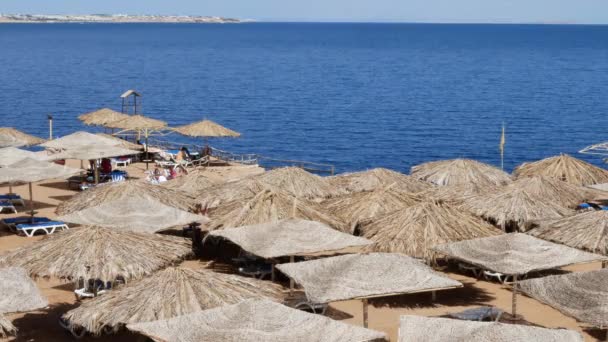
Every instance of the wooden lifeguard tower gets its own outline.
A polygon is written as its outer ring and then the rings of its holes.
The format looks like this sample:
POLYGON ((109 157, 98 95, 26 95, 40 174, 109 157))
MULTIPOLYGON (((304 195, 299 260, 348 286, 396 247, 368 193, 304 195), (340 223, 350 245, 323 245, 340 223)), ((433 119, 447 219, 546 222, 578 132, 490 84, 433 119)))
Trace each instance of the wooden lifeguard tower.
POLYGON ((120 96, 122 101, 121 112, 124 114, 141 114, 141 110, 143 102, 142 95, 138 92, 134 90, 128 90, 120 96))

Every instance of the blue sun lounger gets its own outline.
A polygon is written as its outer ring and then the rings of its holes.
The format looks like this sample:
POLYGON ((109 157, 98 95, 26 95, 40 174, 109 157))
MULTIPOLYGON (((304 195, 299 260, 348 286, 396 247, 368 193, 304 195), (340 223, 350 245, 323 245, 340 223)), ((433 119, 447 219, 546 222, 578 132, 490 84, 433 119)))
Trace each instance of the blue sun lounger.
POLYGON ((42 222, 30 224, 16 224, 16 231, 23 234, 28 237, 33 237, 37 231, 42 231, 48 234, 52 234, 57 230, 68 230, 69 228, 64 222, 56 221, 50 221, 46 222, 42 222))
POLYGON ((0 212, 4 212, 6 210, 10 211, 14 213, 17 213, 17 210, 14 205, 11 201, 4 200, 0 200, 0 212))
POLYGON ((9 228, 11 231, 16 232, 16 226, 19 224, 40 223, 44 223, 52 221, 48 218, 44 217, 39 217, 23 216, 21 217, 9 218, 5 218, 1 220, 0 221, 1 224, 9 228))
POLYGON ((7 194, 3 195, 0 195, 0 201, 9 201, 14 204, 18 204, 22 206, 26 206, 25 205, 23 198, 19 195, 15 194, 7 194))

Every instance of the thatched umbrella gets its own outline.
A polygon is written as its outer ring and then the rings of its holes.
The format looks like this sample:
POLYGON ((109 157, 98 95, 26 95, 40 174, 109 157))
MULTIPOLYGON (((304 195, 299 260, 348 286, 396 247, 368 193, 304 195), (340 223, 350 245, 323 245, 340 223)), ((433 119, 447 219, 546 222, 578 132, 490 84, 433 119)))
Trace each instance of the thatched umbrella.
POLYGON ((53 277, 62 278, 76 282, 80 279, 98 279, 104 281, 113 281, 118 277, 122 277, 126 280, 140 278, 151 274, 182 259, 191 253, 191 243, 189 239, 165 235, 154 235, 122 231, 99 227, 81 227, 47 236, 39 242, 20 248, 0 257, 0 264, 23 267, 33 276, 40 277, 53 277))
POLYGON ((526 294, 552 307, 569 316, 573 317, 579 321, 592 325, 599 328, 608 328, 608 269, 596 270, 598 271, 580 272, 572 273, 525 280, 519 283, 519 289, 526 294))
POLYGON ((513 277, 512 315, 516 316, 516 298, 518 277, 531 272, 554 269, 574 264, 594 262, 608 259, 600 255, 585 252, 539 239, 525 234, 515 233, 450 243, 433 247, 435 251, 446 256, 495 272, 513 277))
POLYGON ((17 331, 10 321, 1 314, 29 311, 39 309, 47 306, 48 302, 42 295, 34 282, 29 277, 25 269, 16 267, 0 268, 0 339, 9 335, 15 335, 17 331))
POLYGON ((0 147, 15 147, 30 146, 40 144, 44 142, 45 140, 22 132, 14 128, 10 127, 0 127, 0 147))
POLYGON ((432 188, 428 183, 418 180, 412 177, 392 170, 381 168, 376 168, 370 170, 352 173, 341 174, 336 176, 327 177, 328 183, 347 193, 351 192, 370 191, 387 187, 394 184, 393 189, 397 191, 412 193, 420 192, 432 188))
POLYGON ((561 155, 548 158, 535 162, 525 163, 517 167, 514 171, 514 175, 519 178, 528 176, 539 175, 559 179, 575 185, 590 185, 608 182, 608 170, 603 169, 581 160, 570 156, 566 154, 561 155))
POLYGON ((215 341, 234 342, 287 341, 324 341, 328 342, 351 341, 382 341, 387 338, 384 333, 358 327, 318 315, 309 313, 266 300, 248 300, 240 303, 168 319, 127 325, 128 329, 138 332, 158 341, 177 342, 215 341))
POLYGON ((500 187, 472 184, 457 184, 459 185, 439 186, 433 187, 416 195, 425 198, 457 204, 462 204, 467 198, 475 196, 491 194, 497 191, 500 187))
POLYGON ((349 224, 354 231, 360 223, 416 204, 421 202, 423 198, 414 194, 395 191, 389 185, 389 187, 366 192, 356 192, 333 198, 324 201, 322 205, 330 212, 341 218, 345 222, 349 224))
POLYGON ((196 202, 201 204, 205 208, 213 208, 235 201, 248 201, 255 197, 259 192, 270 187, 262 183, 253 177, 247 177, 236 181, 218 184, 206 188, 198 193, 196 198, 196 202))
POLYGON ((411 171, 411 175, 416 178, 422 180, 441 186, 447 185, 474 184, 484 186, 500 186, 505 185, 511 182, 511 178, 509 174, 493 166, 470 159, 453 159, 451 160, 445 160, 429 162, 412 167, 411 171))
POLYGON ((465 209, 478 216, 484 217, 499 226, 506 231, 507 229, 524 231, 529 229, 539 222, 546 220, 557 219, 574 214, 573 210, 567 209, 560 204, 539 196, 530 193, 524 189, 509 187, 504 187, 496 192, 484 195, 475 196, 467 198, 462 206, 465 209))
POLYGON ((108 108, 102 108, 95 111, 80 115, 78 118, 80 120, 86 125, 93 126, 106 126, 107 124, 125 119, 130 116, 113 110, 108 108))
POLYGON ((134 195, 133 197, 110 201, 59 217, 56 219, 66 222, 84 225, 90 225, 106 227, 121 230, 145 233, 153 233, 174 227, 182 226, 194 223, 206 223, 210 220, 204 216, 192 213, 163 204, 159 201, 149 196, 134 195))
POLYGON ((47 160, 46 156, 43 154, 29 151, 13 147, 7 147, 3 148, 0 148, 0 167, 6 166, 17 163, 17 162, 27 158, 31 159, 40 160, 47 160))
POLYGON ((192 197, 183 192, 152 184, 151 183, 137 180, 129 180, 123 182, 111 183, 92 188, 84 192, 78 193, 71 198, 59 204, 55 211, 59 215, 65 215, 83 210, 92 207, 98 206, 102 204, 132 198, 136 199, 144 196, 148 196, 165 205, 186 211, 194 209, 196 203, 192 197))
POLYGON ((502 232, 482 219, 444 203, 435 201, 427 201, 410 207, 398 210, 388 215, 367 223, 360 228, 363 232, 363 236, 375 242, 367 249, 379 252, 402 253, 416 258, 431 259, 434 253, 430 248, 436 245, 451 242, 498 235, 502 232))
POLYGON ((96 135, 113 140, 118 144, 116 146, 127 149, 139 151, 143 150, 144 146, 136 144, 120 138, 109 134, 103 133, 96 133, 96 135))
POLYGON ((318 198, 325 198, 335 194, 336 190, 333 186, 329 185, 325 179, 317 175, 312 174, 301 168, 295 167, 285 167, 272 170, 254 177, 261 182, 285 191, 299 198, 307 198, 311 199, 318 198))
POLYGON ((402 315, 400 319, 399 334, 398 342, 414 341, 421 342, 446 341, 448 342, 465 341, 475 342, 498 341, 541 341, 584 342, 581 334, 575 331, 563 329, 550 329, 532 326, 492 322, 479 322, 445 318, 402 315))
POLYGON ((202 137, 206 138, 211 137, 239 137, 241 134, 220 125, 212 121, 208 120, 203 120, 198 122, 197 122, 186 125, 173 128, 173 130, 183 135, 194 137, 202 137))
POLYGON ((279 190, 264 189, 258 193, 250 200, 244 203, 241 201, 233 201, 210 211, 210 217, 212 221, 209 227, 211 230, 215 229, 232 228, 242 226, 273 222, 285 219, 294 218, 298 218, 325 223, 335 229, 345 232, 351 232, 349 227, 339 220, 326 213, 322 207, 318 204, 304 199, 299 199, 279 190))
POLYGON ((608 212, 603 210, 597 211, 586 212, 558 220, 546 222, 539 227, 528 232, 529 234, 542 239, 559 243, 572 247, 585 250, 599 254, 608 255, 608 212))
POLYGON ((574 208, 585 201, 600 198, 606 198, 608 192, 598 190, 576 185, 558 179, 542 176, 533 176, 529 177, 520 177, 504 189, 521 189, 527 193, 544 199, 547 202, 551 202, 559 204, 564 207, 569 207, 574 208))
POLYGON ((52 139, 40 145, 55 152, 68 149, 73 150, 83 147, 89 147, 93 145, 98 146, 116 146, 120 145, 120 141, 106 137, 82 131, 79 131, 53 140, 52 139))
POLYGON ((367 298, 413 293, 427 292, 462 287, 461 283, 439 274, 423 263, 407 256, 389 253, 371 253, 369 254, 352 254, 287 264, 281 264, 276 267, 303 287, 307 298, 314 303, 325 303, 355 299, 363 299, 364 326, 367 327, 367 298))
POLYGON ((125 118, 121 120, 111 122, 106 125, 106 127, 110 128, 126 130, 156 130, 161 129, 167 126, 166 122, 160 120, 154 119, 141 115, 130 115, 125 118))
POLYGON ((220 184, 217 180, 208 176, 204 169, 197 169, 190 171, 185 175, 180 176, 176 178, 163 183, 160 185, 163 187, 176 190, 190 194, 195 195, 199 193, 204 193, 208 189, 215 185, 220 184))
POLYGON ((171 318, 225 305, 238 303, 244 300, 253 298, 257 299, 268 298, 279 301, 283 298, 282 287, 272 283, 250 278, 214 272, 206 269, 195 270, 191 269, 170 267, 147 278, 134 282, 86 303, 66 313, 63 317, 72 329, 83 328, 90 333, 99 334, 106 327, 117 330, 127 324, 133 324, 171 318))

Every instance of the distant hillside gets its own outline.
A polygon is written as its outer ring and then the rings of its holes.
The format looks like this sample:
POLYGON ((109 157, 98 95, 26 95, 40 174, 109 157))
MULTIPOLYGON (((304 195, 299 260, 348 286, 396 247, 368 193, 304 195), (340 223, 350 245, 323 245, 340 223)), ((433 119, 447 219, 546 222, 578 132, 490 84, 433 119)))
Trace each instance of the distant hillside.
POLYGON ((75 15, 44 15, 22 14, 0 14, 0 23, 67 23, 71 22, 78 23, 86 23, 90 22, 97 23, 240 23, 245 21, 239 19, 207 16, 175 16, 153 15, 129 15, 117 14, 113 15, 105 14, 75 15))

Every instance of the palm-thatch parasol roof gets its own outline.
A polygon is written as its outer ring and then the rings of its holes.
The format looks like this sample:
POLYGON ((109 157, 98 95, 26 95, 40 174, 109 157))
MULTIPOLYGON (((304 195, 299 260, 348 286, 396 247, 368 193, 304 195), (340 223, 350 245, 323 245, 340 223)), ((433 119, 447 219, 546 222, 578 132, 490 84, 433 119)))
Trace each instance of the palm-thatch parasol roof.
POLYGON ((505 185, 511 182, 511 178, 509 174, 493 166, 470 159, 453 159, 451 160, 444 160, 429 162, 412 167, 411 174, 415 178, 429 182, 441 186, 447 185, 470 184, 474 184, 482 186, 500 186, 505 185))
POLYGON ((109 134, 103 133, 96 133, 96 135, 113 140, 118 144, 116 146, 127 149, 132 150, 140 151, 144 149, 144 145, 139 145, 109 134))
POLYGON ((173 129, 175 131, 183 135, 194 137, 239 137, 241 134, 220 125, 212 121, 208 120, 203 120, 201 121, 182 126, 177 127, 173 129))
POLYGON ((352 254, 295 263, 281 264, 276 267, 303 287, 308 299, 315 303, 327 303, 337 301, 431 291, 453 288, 462 287, 461 283, 446 277, 434 271, 428 266, 417 260, 403 255, 388 253, 373 253, 369 254, 352 254))
POLYGON ((40 145, 47 149, 58 151, 69 149, 73 150, 84 147, 89 147, 93 145, 100 146, 116 146, 120 145, 120 142, 113 139, 83 131, 78 131, 71 134, 52 140, 46 142, 40 145))
POLYGON ((395 191, 389 185, 389 187, 366 192, 356 192, 337 197, 331 198, 323 202, 323 206, 329 211, 350 225, 354 230, 361 222, 393 212, 416 204, 423 200, 423 198, 414 194, 395 191))
POLYGON ((44 142, 45 140, 22 132, 14 128, 10 127, 0 127, 0 147, 15 147, 30 146, 40 144, 44 142))
POLYGON ((322 223, 298 219, 289 219, 276 222, 213 231, 209 233, 208 237, 219 237, 229 240, 251 254, 267 259, 285 256, 306 255, 317 253, 338 251, 347 247, 364 246, 372 243, 366 239, 339 232, 322 223))
POLYGON ((141 115, 131 115, 126 118, 108 123, 105 126, 109 128, 113 128, 127 130, 154 130, 161 129, 167 126, 166 122, 160 120, 154 119, 141 115))
POLYGON ((129 180, 124 182, 110 183, 101 185, 75 195, 71 198, 59 204, 55 211, 59 215, 65 215, 110 202, 131 198, 138 199, 145 196, 148 196, 165 205, 187 211, 195 208, 195 202, 193 198, 183 192, 152 184, 148 182, 133 180, 129 180))
POLYGON ((418 180, 412 177, 392 170, 381 168, 376 168, 370 170, 352 173, 341 174, 336 176, 326 177, 329 184, 347 193, 351 192, 370 191, 387 187, 393 185, 394 190, 402 192, 414 193, 423 191, 432 187, 428 183, 418 180))
POLYGON ((448 342, 470 341, 475 342, 498 341, 526 341, 549 342, 559 341, 568 342, 582 342, 583 338, 578 332, 564 329, 551 329, 522 325, 493 322, 479 322, 445 318, 404 315, 400 317, 399 336, 398 342, 414 341, 421 342, 443 341, 448 342))
POLYGON ((93 126, 104 126, 110 123, 128 118, 130 116, 113 110, 108 108, 102 108, 95 111, 80 115, 78 118, 80 120, 86 125, 93 126))
POLYGON ((363 232, 363 236, 375 242, 367 249, 379 252, 402 253, 414 257, 428 259, 432 257, 434 253, 430 248, 436 245, 456 241, 468 240, 475 238, 499 235, 501 231, 482 219, 444 203, 433 201, 427 201, 410 207, 398 210, 388 215, 365 224, 360 228, 363 232))
POLYGON ((39 160, 29 158, 25 158, 17 162, 6 167, 0 168, 0 184, 14 184, 31 183, 44 180, 51 179, 67 178, 81 172, 81 170, 39 160))
POLYGON ((606 198, 608 192, 605 192, 565 182, 558 179, 541 176, 533 176, 529 177, 520 177, 504 189, 521 189, 530 194, 544 199, 546 201, 557 203, 564 207, 575 207, 585 201, 600 198, 606 198))
POLYGON ((52 159, 65 159, 88 160, 92 160, 122 156, 136 155, 142 152, 123 148, 118 146, 98 145, 86 145, 84 146, 78 146, 74 148, 69 148, 61 150, 58 152, 52 153, 52 151, 47 151, 47 158, 52 159))
POLYGON ((298 167, 285 167, 272 170, 260 175, 254 177, 263 183, 280 189, 300 198, 325 198, 335 194, 336 190, 333 186, 329 185, 324 178, 310 173, 298 167))
POLYGON ((590 185, 608 182, 608 170, 603 169, 581 160, 566 154, 561 155, 548 158, 535 162, 525 163, 519 166, 514 170, 514 174, 517 178, 529 176, 538 175, 559 179, 575 185, 590 185))
POLYGON ((309 313, 266 300, 248 300, 240 303, 177 317, 169 319, 128 325, 128 329, 139 332, 157 341, 176 342, 215 341, 235 342, 282 341, 324 341, 328 342, 349 341, 377 341, 387 339, 384 333, 347 324, 322 316, 309 313))
POLYGON ((474 184, 460 184, 456 185, 440 186, 433 187, 425 191, 418 193, 420 197, 457 204, 461 204, 470 197, 490 194, 495 192, 501 187, 489 186, 485 185, 485 186, 474 184))
POLYGON ((608 255, 608 212, 603 210, 597 211, 585 212, 558 220, 546 222, 539 227, 528 232, 529 234, 542 239, 566 245, 575 248, 581 249, 600 254, 608 255))
POLYGON ((529 229, 539 222, 545 220, 558 219, 573 214, 573 211, 564 207, 560 204, 539 196, 530 193, 524 189, 516 187, 504 187, 493 193, 466 198, 462 207, 474 214, 485 218, 491 221, 506 230, 508 226, 516 225, 518 229, 524 231, 529 229))
POLYGON ((112 228, 122 230, 152 234, 156 232, 174 227, 182 226, 196 222, 206 223, 210 220, 204 216, 195 214, 170 206, 168 206, 149 196, 137 196, 132 198, 125 198, 107 202, 65 215, 59 217, 56 219, 66 222, 84 225, 91 225, 112 228))
POLYGON ((196 169, 190 171, 185 175, 176 178, 163 183, 161 186, 179 191, 185 192, 189 194, 195 195, 204 191, 213 186, 219 184, 217 180, 208 176, 204 169, 196 169))
POLYGON ((308 200, 296 198, 289 194, 279 190, 264 189, 258 193, 250 200, 246 202, 236 200, 219 207, 212 210, 209 215, 212 220, 210 227, 211 230, 216 229, 231 228, 243 226, 274 222, 285 219, 294 218, 298 218, 325 223, 335 229, 345 232, 350 232, 349 227, 339 220, 326 213, 322 207, 318 204, 308 200))
POLYGON ((127 324, 132 324, 167 319, 229 304, 235 304, 247 299, 256 299, 269 298, 275 300, 283 300, 282 287, 273 283, 234 275, 218 273, 205 269, 196 270, 170 267, 149 277, 115 290, 66 313, 63 318, 67 320, 72 327, 82 327, 93 334, 99 334, 105 326, 113 328, 117 330, 127 324))
POLYGON ((13 147, 6 147, 4 148, 0 148, 0 166, 6 166, 17 163, 17 162, 27 158, 36 160, 40 160, 42 161, 47 160, 46 156, 43 154, 29 151, 13 147))
POLYGON ((12 336, 16 335, 17 331, 16 327, 12 324, 13 323, 1 314, 0 315, 0 338, 7 338, 8 336, 12 336))
POLYGON ((519 288, 528 295, 582 322, 601 328, 608 328, 608 269, 596 270, 598 271, 580 272, 532 279, 523 281, 519 283, 519 288))
POLYGON ((236 181, 218 184, 207 188, 199 192, 196 198, 196 202, 207 208, 214 208, 227 203, 235 201, 248 201, 255 197, 259 192, 270 187, 262 183, 253 177, 247 177, 236 181))
POLYGON ((585 252, 539 239, 522 233, 515 233, 496 236, 449 243, 432 248, 437 252, 485 269, 509 275, 520 275, 536 271, 554 269, 574 264, 605 260, 606 258, 600 255, 585 252))
POLYGON ((80 278, 87 279, 99 279, 103 281, 113 281, 121 275, 125 280, 146 276, 183 258, 191 253, 191 243, 188 239, 164 235, 154 235, 114 230, 100 227, 82 227, 51 235, 38 242, 18 249, 0 257, 0 264, 23 267, 33 276, 65 278, 75 281, 80 278))

